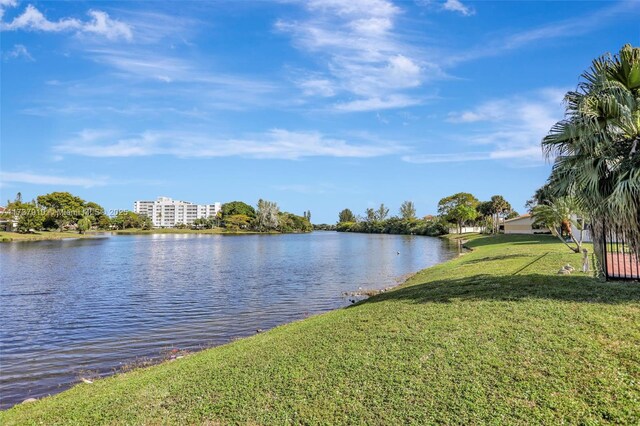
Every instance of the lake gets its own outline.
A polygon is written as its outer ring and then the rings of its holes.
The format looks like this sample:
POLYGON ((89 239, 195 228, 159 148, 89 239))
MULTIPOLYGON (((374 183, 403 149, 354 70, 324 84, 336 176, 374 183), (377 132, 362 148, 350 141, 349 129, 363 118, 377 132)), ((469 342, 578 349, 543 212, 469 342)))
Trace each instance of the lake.
POLYGON ((192 351, 220 344, 314 314, 349 305, 351 297, 343 294, 364 289, 380 289, 397 284, 408 274, 457 256, 457 248, 442 239, 418 236, 379 235, 315 232, 310 234, 227 236, 223 235, 163 234, 0 244, 1 285, 0 290, 0 408, 7 408, 30 397, 39 397, 66 389, 84 377, 104 376, 146 359, 157 359, 177 351, 192 351))

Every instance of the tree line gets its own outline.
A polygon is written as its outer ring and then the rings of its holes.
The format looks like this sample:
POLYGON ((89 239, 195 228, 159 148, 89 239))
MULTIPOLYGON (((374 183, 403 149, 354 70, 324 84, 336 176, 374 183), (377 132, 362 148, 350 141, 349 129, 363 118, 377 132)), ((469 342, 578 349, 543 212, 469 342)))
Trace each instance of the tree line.
POLYGON ((221 227, 231 231, 246 230, 261 232, 280 232, 284 233, 299 232, 310 232, 313 228, 311 224, 311 211, 305 211, 302 216, 287 212, 281 211, 277 203, 260 199, 257 204, 256 208, 242 201, 234 201, 223 204, 220 212, 215 217, 196 219, 193 226, 197 229, 203 229, 221 227))
MULTIPOLYGON (((86 201, 68 192, 54 192, 39 196, 29 202, 22 201, 22 196, 19 192, 13 201, 8 201, 2 218, 17 221, 17 232, 24 233, 43 230, 77 230, 80 234, 92 229, 98 230, 153 229, 152 218, 126 210, 119 211, 113 216, 107 215, 104 208, 95 202, 86 201)), ((203 229, 222 228, 232 231, 248 230, 260 232, 311 232, 311 211, 305 211, 302 216, 287 212, 281 212, 277 203, 260 199, 256 208, 241 201, 234 201, 223 204, 220 212, 215 216, 195 219, 192 225, 176 224, 177 229, 203 229)))
POLYGON ((382 203, 377 209, 369 208, 365 210, 364 215, 357 216, 347 208, 339 212, 337 225, 316 225, 314 229, 333 230, 344 232, 402 234, 437 236, 447 234, 451 225, 456 225, 460 231, 464 225, 472 225, 484 227, 485 232, 498 233, 500 220, 518 216, 509 203, 500 195, 495 195, 488 201, 482 202, 470 193, 461 192, 441 199, 438 204, 438 216, 427 215, 421 218, 417 217, 415 204, 411 201, 404 201, 398 210, 398 215, 389 216, 390 209, 382 203))
POLYGON ((8 201, 6 209, 2 215, 3 219, 17 221, 17 232, 26 233, 45 229, 62 231, 70 229, 83 233, 93 228, 108 229, 114 222, 114 218, 110 218, 105 212, 104 208, 95 202, 85 200, 68 192, 54 192, 44 195, 40 195, 28 202, 23 201, 21 193, 18 193, 13 201, 8 201))

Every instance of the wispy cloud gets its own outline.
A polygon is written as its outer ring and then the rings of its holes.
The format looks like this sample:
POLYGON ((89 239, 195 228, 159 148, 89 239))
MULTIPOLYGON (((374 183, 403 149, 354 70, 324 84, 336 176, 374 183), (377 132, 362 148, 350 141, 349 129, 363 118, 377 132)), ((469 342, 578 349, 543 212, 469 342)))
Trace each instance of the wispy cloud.
POLYGON ((465 5, 459 0, 446 0, 442 7, 445 10, 457 12, 465 16, 474 15, 475 11, 469 7, 465 5))
POLYGON ((619 2, 603 2, 606 6, 597 11, 572 18, 553 22, 534 28, 508 34, 501 35, 493 40, 487 40, 475 47, 465 50, 458 54, 443 55, 442 65, 446 67, 455 65, 461 62, 471 61, 486 57, 498 56, 510 51, 546 41, 565 38, 579 37, 615 22, 615 18, 621 16, 629 16, 629 14, 637 14, 640 9, 640 2, 634 1, 621 1, 619 2))
MULTIPOLYGON (((0 27, 3 31, 14 31, 18 30, 50 32, 58 32, 73 31, 78 33, 93 34, 105 37, 110 40, 115 40, 119 39, 132 40, 133 34, 131 27, 125 23, 111 18, 106 12, 91 9, 88 13, 90 19, 86 21, 82 21, 75 18, 62 18, 56 21, 49 20, 42 12, 32 5, 28 5, 24 11, 10 22, 2 23, 0 27)), ((8 6, 16 6, 16 3, 4 0, 8 6)), ((4 16, 4 7, 1 12, 4 16)))
POLYGON ((275 88, 273 84, 262 81, 255 80, 203 70, 202 67, 187 60, 173 55, 156 53, 140 49, 90 49, 86 51, 97 62, 108 65, 118 71, 120 76, 126 76, 154 80, 166 83, 176 82, 187 83, 197 83, 238 87, 256 92, 270 91, 275 88))
POLYGON ((334 107, 337 111, 346 112, 351 112, 389 109, 400 108, 417 105, 422 103, 422 100, 405 95, 390 95, 384 98, 376 97, 345 102, 340 102, 335 104, 334 107))
POLYGON ((34 184, 40 185, 63 186, 78 186, 87 188, 106 185, 108 181, 106 177, 90 177, 74 177, 50 175, 40 174, 28 172, 16 172, 0 171, 0 180, 3 185, 7 183, 34 184))
POLYGON ((495 151, 485 152, 480 151, 476 152, 464 152, 458 153, 436 154, 408 155, 402 157, 403 161, 416 164, 450 163, 455 162, 483 161, 490 160, 519 160, 534 161, 537 165, 541 156, 541 149, 538 145, 537 147, 526 147, 518 149, 499 149, 495 151))
POLYGON ((260 159, 282 159, 293 160, 309 157, 352 157, 363 158, 381 156, 400 152, 405 148, 393 143, 381 143, 362 140, 352 143, 342 139, 328 137, 319 132, 298 132, 279 129, 274 129, 265 133, 243 138, 216 138, 204 133, 192 133, 176 131, 149 131, 134 135, 124 137, 109 131, 83 130, 75 138, 56 146, 53 150, 60 154, 68 154, 95 157, 135 157, 159 155, 169 155, 182 158, 242 157, 260 159))
POLYGON ((4 55, 6 59, 16 59, 21 58, 25 59, 29 61, 36 61, 25 46, 21 44, 15 44, 13 48, 8 52, 4 55))
POLYGON ((540 141, 548 132, 552 125, 563 117, 562 99, 567 90, 556 88, 548 88, 524 95, 487 101, 470 110, 450 113, 448 121, 456 124, 457 132, 453 135, 458 145, 465 140, 467 150, 454 153, 404 155, 403 160, 412 163, 430 163, 461 162, 491 160, 517 160, 519 165, 543 165, 544 160, 540 146, 540 141), (481 146, 488 148, 484 150, 477 149, 481 146), (465 134, 459 133, 462 129, 465 134))
POLYGON ((348 95, 354 99, 335 103, 335 109, 342 111, 360 111, 387 108, 400 108, 421 103, 419 98, 407 95, 405 91, 421 86, 426 79, 425 72, 429 70, 431 75, 442 74, 434 65, 421 58, 416 52, 416 48, 404 42, 395 26, 398 18, 403 12, 397 6, 386 0, 358 1, 315 0, 303 3, 310 14, 309 18, 301 21, 281 20, 276 23, 276 29, 292 35, 294 45, 303 51, 326 58, 327 67, 319 77, 316 72, 312 78, 297 82, 305 95, 326 97, 348 95))
POLYGON ((182 46, 192 46, 191 38, 208 23, 201 20, 194 16, 188 16, 188 11, 186 6, 178 11, 174 8, 171 8, 171 13, 163 13, 154 8, 150 10, 126 8, 117 9, 118 16, 128 24, 131 28, 135 30, 135 44, 154 44, 163 43, 173 49, 182 46))

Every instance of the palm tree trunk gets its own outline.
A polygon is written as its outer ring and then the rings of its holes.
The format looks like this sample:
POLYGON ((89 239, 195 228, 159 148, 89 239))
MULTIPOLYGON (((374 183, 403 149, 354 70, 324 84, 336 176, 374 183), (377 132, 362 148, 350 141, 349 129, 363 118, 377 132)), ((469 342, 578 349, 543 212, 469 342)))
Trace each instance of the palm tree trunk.
POLYGON ((577 249, 573 247, 569 244, 567 242, 557 230, 553 227, 549 227, 548 229, 549 229, 554 236, 555 236, 564 244, 571 250, 576 253, 580 253, 580 247, 571 234, 570 234, 573 241, 578 245, 577 249))

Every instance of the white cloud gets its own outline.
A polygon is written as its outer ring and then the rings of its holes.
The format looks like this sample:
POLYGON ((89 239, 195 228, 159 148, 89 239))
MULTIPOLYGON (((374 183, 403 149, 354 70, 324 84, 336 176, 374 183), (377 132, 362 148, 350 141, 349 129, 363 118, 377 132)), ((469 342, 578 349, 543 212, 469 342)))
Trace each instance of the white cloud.
POLYGON ((275 89, 274 85, 266 82, 247 79, 240 77, 213 72, 209 70, 204 70, 188 61, 174 56, 164 55, 140 49, 115 49, 104 48, 100 49, 88 49, 89 53, 96 62, 108 65, 118 71, 120 76, 127 76, 146 80, 150 79, 167 83, 175 82, 192 83, 202 83, 214 85, 226 86, 226 90, 249 91, 256 93, 262 93, 269 92, 275 89))
POLYGON ((333 106, 337 111, 344 112, 352 112, 389 109, 402 108, 420 104, 422 100, 403 95, 393 95, 383 98, 375 97, 345 102, 337 103, 333 106))
POLYGON ((468 123, 484 121, 493 121, 503 119, 508 114, 511 107, 509 100, 494 100, 483 103, 474 109, 460 112, 451 112, 448 116, 448 121, 455 123, 468 123))
POLYGON ((442 7, 446 10, 460 13, 465 16, 474 15, 475 11, 467 6, 466 6, 459 0, 446 0, 442 7))
POLYGON ((16 7, 18 3, 17 0, 0 0, 0 21, 4 15, 5 8, 16 7))
POLYGON ((540 143, 553 124, 562 119, 563 115, 562 99, 567 90, 556 88, 545 88, 525 95, 487 101, 470 110, 449 114, 448 122, 456 123, 458 130, 452 137, 458 142, 466 140, 469 150, 456 153, 409 155, 404 156, 402 160, 413 163, 434 163, 494 160, 515 160, 520 165, 543 165, 544 161, 540 143), (480 145, 488 148, 485 150, 477 150, 480 145), (460 124, 464 124, 462 134, 460 124))
POLYGON ((312 96, 331 97, 336 94, 335 83, 327 79, 323 78, 311 78, 309 79, 304 79, 297 82, 297 85, 302 89, 303 93, 307 96, 312 96))
POLYGON ((349 1, 337 0, 311 0, 307 2, 307 7, 313 11, 329 12, 342 17, 346 16, 355 17, 363 16, 386 17, 392 16, 399 13, 399 9, 391 2, 384 0, 353 0, 349 1))
POLYGON ((239 139, 233 138, 217 138, 205 133, 192 133, 176 131, 149 131, 127 137, 122 137, 113 132, 89 130, 81 131, 77 137, 61 144, 54 148, 57 153, 97 157, 127 157, 161 155, 168 155, 184 158, 206 158, 234 156, 259 159, 281 159, 294 160, 307 157, 350 157, 363 158, 387 155, 402 151, 403 147, 390 143, 372 143, 367 140, 359 140, 357 144, 340 139, 329 138, 318 132, 297 132, 280 129, 274 129, 265 133, 239 139))
MULTIPOLYGON (((325 58, 326 67, 322 73, 311 80, 312 89, 322 82, 322 90, 311 90, 307 79, 296 82, 306 96, 333 96, 346 95, 356 99, 336 103, 335 108, 341 111, 362 111, 382 108, 400 108, 406 106, 404 102, 389 102, 384 99, 409 98, 404 91, 422 86, 426 79, 426 70, 431 77, 444 74, 436 66, 423 60, 416 47, 402 40, 401 32, 396 29, 396 21, 403 11, 389 1, 383 0, 365 1, 314 0, 303 4, 311 14, 308 19, 300 21, 277 21, 276 28, 283 32, 291 34, 294 45, 317 58, 325 58)), ((411 106, 420 102, 412 98, 411 106)))
POLYGON ((23 58, 29 61, 36 61, 25 46, 21 44, 15 44, 12 50, 9 51, 5 56, 5 58, 13 58, 11 59, 23 58))
MULTIPOLYGON (((185 103, 195 109, 207 112, 213 109, 243 110, 250 106, 267 106, 271 108, 277 105, 288 105, 292 102, 291 97, 281 95, 282 87, 272 82, 248 76, 225 74, 187 58, 179 57, 177 53, 163 54, 147 48, 130 47, 125 49, 111 48, 95 48, 87 49, 87 55, 97 63, 108 66, 116 78, 110 80, 111 89, 105 91, 106 84, 89 85, 84 82, 74 85, 75 93, 79 93, 82 85, 83 101, 90 105, 95 98, 109 95, 118 90, 126 90, 140 94, 146 101, 161 100, 176 104, 185 103)), ((131 103, 117 108, 130 110, 131 103)), ((322 89, 314 86, 315 91, 322 89)))
POLYGON ((484 161, 489 160, 507 160, 505 159, 531 161, 538 163, 542 153, 540 146, 535 147, 527 147, 519 149, 499 149, 495 151, 487 152, 467 152, 439 154, 429 154, 407 155, 403 156, 402 160, 410 163, 419 164, 449 163, 454 162, 484 161))
POLYGON ((103 177, 94 178, 78 177, 65 177, 50 175, 37 174, 29 172, 12 172, 2 171, 0 174, 0 181, 3 185, 7 183, 36 184, 40 185, 71 186, 79 186, 87 188, 97 186, 102 186, 107 184, 107 178, 103 177))
POLYGON ((57 21, 52 21, 46 18, 42 12, 32 5, 28 5, 21 15, 14 18, 11 22, 2 23, 2 31, 12 31, 19 30, 34 31, 53 32, 74 31, 78 33, 87 33, 100 35, 112 40, 121 39, 132 40, 133 36, 132 30, 127 24, 110 18, 106 12, 94 10, 87 12, 91 18, 89 21, 82 21, 75 18, 63 18, 57 21))
POLYGON ((115 40, 121 38, 132 41, 133 35, 131 28, 126 23, 111 19, 106 12, 96 10, 92 10, 87 13, 93 18, 90 22, 85 23, 82 28, 82 31, 88 33, 92 33, 104 36, 110 40, 115 40))
POLYGON ((20 29, 29 30, 36 30, 48 32, 56 32, 70 30, 79 30, 82 25, 79 20, 72 18, 64 18, 58 21, 50 21, 36 8, 32 5, 28 5, 24 12, 20 15, 14 18, 12 22, 3 24, 3 30, 16 30, 20 29))

